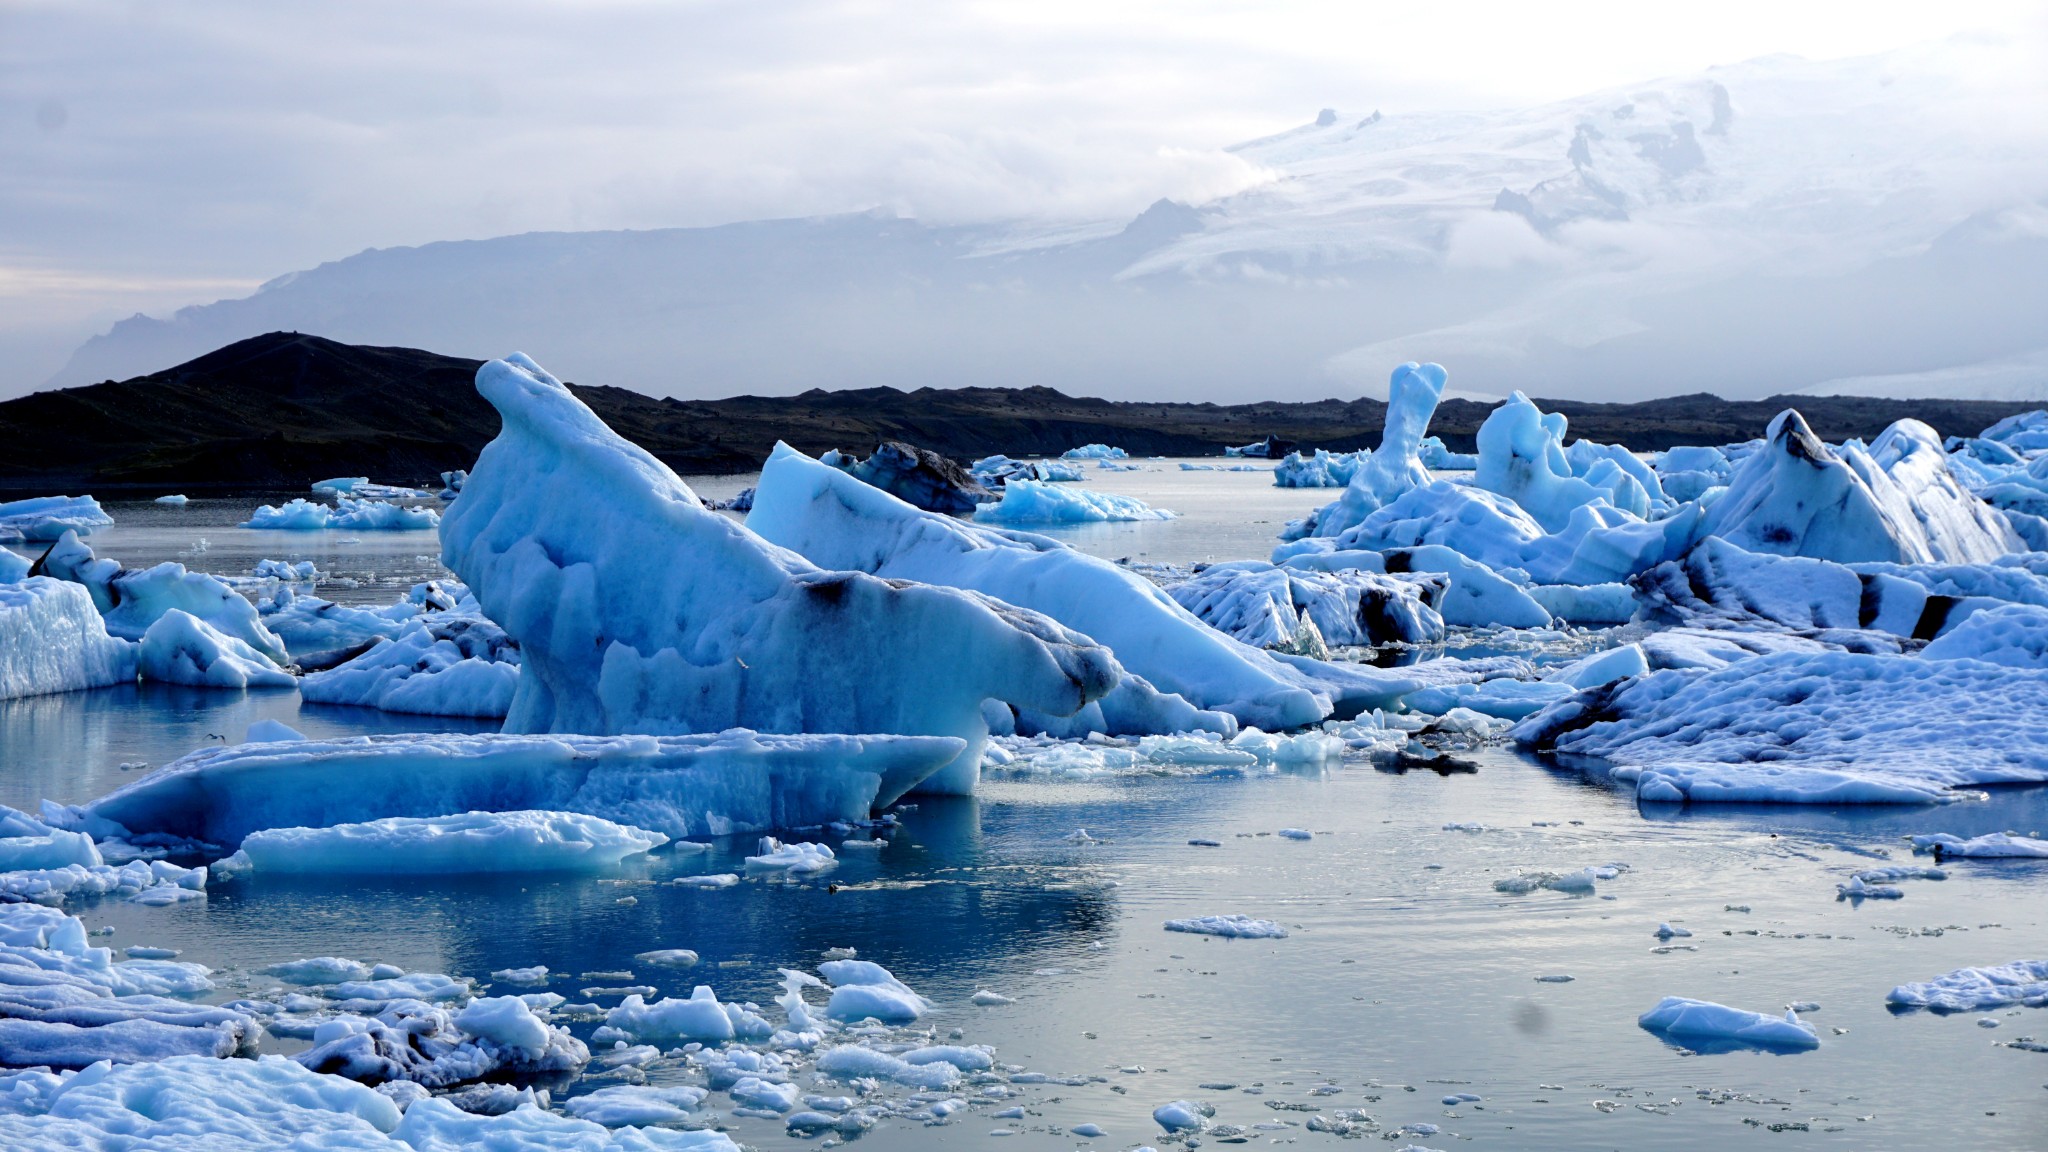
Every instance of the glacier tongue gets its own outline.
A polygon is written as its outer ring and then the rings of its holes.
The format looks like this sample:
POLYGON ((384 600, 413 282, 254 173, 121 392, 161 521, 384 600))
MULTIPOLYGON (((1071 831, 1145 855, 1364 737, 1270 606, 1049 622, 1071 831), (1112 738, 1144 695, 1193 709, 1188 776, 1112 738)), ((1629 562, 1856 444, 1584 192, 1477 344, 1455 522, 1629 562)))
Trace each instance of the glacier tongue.
POLYGON ((477 388, 503 415, 503 431, 484 451, 442 523, 443 559, 471 587, 486 614, 520 642, 524 666, 505 725, 508 732, 681 733, 748 727, 771 732, 884 732, 958 736, 968 743, 956 762, 923 783, 929 791, 971 792, 987 736, 981 702, 991 698, 1054 715, 1071 714, 1115 687, 1118 670, 1108 650, 1044 617, 976 594, 874 578, 863 573, 825 571, 705 508, 692 490, 653 456, 618 436, 536 363, 518 354, 480 367, 477 388))

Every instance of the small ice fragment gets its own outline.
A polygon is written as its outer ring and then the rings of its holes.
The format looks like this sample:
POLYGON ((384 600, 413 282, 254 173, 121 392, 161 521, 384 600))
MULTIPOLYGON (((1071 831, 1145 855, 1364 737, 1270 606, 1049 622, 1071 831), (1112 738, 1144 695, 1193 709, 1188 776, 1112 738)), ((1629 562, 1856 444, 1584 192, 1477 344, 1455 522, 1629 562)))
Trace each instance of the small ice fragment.
POLYGON ((1667 922, 1660 924, 1654 933, 1655 937, 1661 940, 1667 940, 1677 937, 1690 937, 1694 934, 1690 930, 1680 927, 1675 927, 1667 922))
POLYGON ((1193 838, 1188 841, 1189 846, 1210 847, 1221 847, 1220 842, 1211 839, 1201 838, 1193 838))
POLYGON ((1169 931, 1237 938, 1285 938, 1288 934, 1286 929, 1273 922, 1238 914, 1167 920, 1164 927, 1169 931))
POLYGON ((1284 828, 1279 830, 1278 835, 1283 838, 1298 840, 1308 840, 1312 838, 1312 833, 1305 829, 1293 828, 1284 828))
POLYGON ((544 965, 537 965, 532 967, 497 970, 490 973, 490 978, 493 982, 520 985, 536 985, 546 983, 550 970, 544 965))
POLYGON ((1106 1134, 1104 1129, 1097 1124, 1091 1122, 1074 1126, 1069 1130, 1071 1134, 1085 1138, 1091 1139, 1100 1137, 1106 1134))
POLYGON ((715 889, 731 887, 737 885, 740 879, 737 874, 728 873, 679 876, 671 879, 670 883, 677 886, 715 889))
POLYGON ((634 959, 641 964, 667 967, 684 968, 693 966, 699 962, 699 954, 692 950, 679 948, 648 951, 636 954, 634 959))
POLYGON ((1208 1105, 1179 1100, 1157 1107, 1153 1113, 1153 1119, 1163 1129, 1169 1132, 1200 1129, 1205 1126, 1207 1118, 1213 1114, 1213 1109, 1208 1105))
POLYGON ((1483 1099, 1480 1095, 1468 1093, 1457 1093, 1447 1095, 1442 1098, 1442 1104, 1447 1107, 1452 1107, 1465 1103, 1477 1102, 1483 1099))
POLYGON ((1014 1003, 1015 999, 990 990, 977 990, 971 998, 972 1003, 979 1006, 996 1006, 1014 1003))
POLYGON ((1573 976, 1566 974, 1548 974, 1535 977, 1536 982, 1553 983, 1568 983, 1574 980, 1573 976))

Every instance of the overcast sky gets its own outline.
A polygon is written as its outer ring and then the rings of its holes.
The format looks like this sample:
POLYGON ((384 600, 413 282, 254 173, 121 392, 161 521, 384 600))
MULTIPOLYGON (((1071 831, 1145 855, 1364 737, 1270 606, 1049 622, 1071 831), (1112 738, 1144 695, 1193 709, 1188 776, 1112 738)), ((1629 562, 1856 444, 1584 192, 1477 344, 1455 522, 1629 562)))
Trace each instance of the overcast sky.
POLYGON ((2041 0, 1841 3, 1723 0, 1713 5, 1291 2, 993 0, 914 3, 605 0, 311 3, 294 0, 0 0, 0 354, 10 379, 47 376, 77 342, 119 316, 241 294, 265 278, 365 249, 545 229, 649 228, 884 207, 932 221, 1126 217, 1161 195, 1196 201, 1233 192, 1260 177, 1220 147, 1307 121, 1321 108, 1404 110, 1525 104, 1780 51, 1821 58, 1861 54, 1977 29, 2034 37, 2048 25, 2041 0))

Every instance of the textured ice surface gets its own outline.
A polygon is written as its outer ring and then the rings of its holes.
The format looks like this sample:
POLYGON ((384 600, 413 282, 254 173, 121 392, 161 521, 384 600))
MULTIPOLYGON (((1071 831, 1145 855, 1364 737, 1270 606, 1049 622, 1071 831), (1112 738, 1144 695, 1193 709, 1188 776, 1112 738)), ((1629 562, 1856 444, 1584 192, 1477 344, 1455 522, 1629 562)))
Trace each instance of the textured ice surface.
POLYGON ((1388 406, 1380 446, 1358 461, 1341 497, 1302 520, 1288 524, 1284 539, 1337 536, 1412 489, 1431 483, 1432 477, 1420 458, 1420 447, 1444 390, 1448 375, 1440 365, 1409 362, 1396 367, 1390 378, 1388 406))
POLYGON ((110 635, 84 586, 37 575, 17 583, 0 583, 0 700, 131 682, 137 676, 136 645, 110 635))
POLYGON ((1115 664, 1106 650, 1039 615, 968 593, 822 570, 708 509, 666 466, 613 432, 556 380, 522 357, 482 366, 477 387, 503 415, 502 432, 483 452, 442 528, 443 560, 467 582, 487 615, 520 642, 524 665, 505 729, 510 732, 714 731, 739 726, 782 731, 895 732, 955 736, 967 742, 955 765, 925 782, 932 791, 971 792, 987 731, 981 704, 991 698, 1054 715, 1069 715, 1115 686, 1115 664))
POLYGON ((164 682, 217 688, 294 687, 296 679, 240 638, 220 632, 206 622, 180 609, 169 609, 147 628, 138 647, 138 667, 142 678, 164 682))
POLYGON ((298 683, 303 697, 311 702, 362 705, 387 711, 446 716, 503 717, 508 710, 520 679, 518 647, 493 623, 472 615, 436 611, 408 622, 393 639, 377 642, 367 651, 339 665, 306 676, 298 683))
POLYGON ((1619 766, 1617 777, 1636 777, 1638 797, 1652 801, 1691 801, 1843 803, 1927 802, 1976 784, 2048 781, 2048 680, 2035 671, 1968 660, 1931 660, 1920 657, 1796 651, 1756 656, 1711 672, 1668 670, 1620 682, 1611 689, 1562 702, 1522 722, 1514 731, 1518 742, 1603 758, 1619 766))
POLYGON ((717 1044, 737 1039, 764 1039, 772 1032, 767 1023, 747 1006, 720 1002, 711 987, 698 985, 688 999, 668 998, 649 1003, 639 994, 630 995, 606 1015, 606 1025, 637 1041, 665 1047, 693 1042, 717 1044))
POLYGON ((1434 606, 1447 624, 1467 626, 1548 627, 1553 623, 1551 610, 1535 598, 1533 591, 1442 544, 1378 550, 1338 548, 1336 540, 1310 539, 1281 545, 1272 552, 1273 562, 1291 568, 1336 572, 1347 570, 1392 573, 1431 573, 1444 575, 1448 586, 1434 606))
POLYGON ((1664 998, 1657 1006, 1639 1018, 1639 1025, 1647 1030, 1696 1043, 1703 1040, 1772 1049, 1802 1050, 1819 1048, 1819 1041, 1812 1027, 1799 1021, 1796 1013, 1788 1011, 1782 1018, 1734 1008, 1707 1001, 1674 996, 1664 998))
POLYGON ((1287 929, 1272 921, 1253 918, 1242 913, 1167 920, 1164 926, 1168 931, 1235 938, 1285 938, 1288 934, 1287 929))
POLYGON ((1647 467, 1624 468, 1603 445, 1588 445, 1577 452, 1585 467, 1576 470, 1562 443, 1566 422, 1560 413, 1545 414, 1518 391, 1488 415, 1477 435, 1478 459, 1472 485, 1507 497, 1535 519, 1547 533, 1565 530, 1579 506, 1601 503, 1640 519, 1651 512, 1650 494, 1638 476, 1648 474, 1647 467))
POLYGON ((1321 657, 1320 645, 1432 644, 1444 638, 1444 621, 1433 605, 1444 596, 1449 581, 1434 576, 1393 577, 1354 568, 1323 572, 1299 567, 1281 568, 1255 560, 1214 565, 1167 590, 1175 600, 1208 624, 1252 646, 1321 657))
POLYGON ((0 503, 0 542, 15 540, 34 542, 56 541, 67 531, 83 536, 114 523, 92 496, 37 497, 0 503))
POLYGON ((431 817, 396 817, 320 828, 286 827, 254 832, 243 840, 241 850, 259 873, 376 874, 516 872, 605 869, 668 841, 668 836, 574 812, 506 811, 431 817))
POLYGON ((1887 1003, 1898 1007, 1931 1009, 1938 1012, 1976 1011, 2013 1005, 2048 1007, 2048 960, 2023 961, 1992 967, 1966 967, 1946 974, 1930 981, 1900 985, 1887 994, 1887 1003))
POLYGON ((487 809, 581 812, 679 838, 859 820, 959 754, 960 741, 937 737, 774 736, 737 731, 682 737, 614 737, 403 734, 201 749, 85 806, 84 817, 103 819, 136 833, 160 832, 232 846, 262 828, 319 827, 398 816, 440 816, 487 809))

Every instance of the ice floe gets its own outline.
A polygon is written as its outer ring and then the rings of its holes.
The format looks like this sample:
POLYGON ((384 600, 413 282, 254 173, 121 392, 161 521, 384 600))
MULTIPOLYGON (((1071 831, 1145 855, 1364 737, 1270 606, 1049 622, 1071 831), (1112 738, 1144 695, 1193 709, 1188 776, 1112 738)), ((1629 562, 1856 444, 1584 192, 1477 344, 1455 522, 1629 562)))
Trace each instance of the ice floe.
MULTIPOLYGON (((302 531, 338 530, 355 531, 394 531, 432 529, 440 523, 441 513, 432 508, 411 507, 375 500, 338 496, 334 507, 296 497, 282 506, 262 505, 240 527, 248 529, 302 531)), ((408 493, 424 497, 425 493, 408 493)))
POLYGON ((606 869, 628 856, 644 853, 668 841, 665 835, 574 812, 505 811, 430 817, 397 817, 317 828, 283 827, 257 831, 244 838, 240 849, 257 873, 318 875, 513 872, 606 869))
POLYGON ((2001 832, 1994 832, 1967 839, 1946 833, 1911 836, 1915 851, 1929 852, 1939 857, 2016 858, 2048 858, 2048 840, 2038 839, 2001 832))
POLYGON ((974 514, 975 520, 998 524, 1058 524, 1168 520, 1175 518, 1175 512, 1155 509, 1132 497, 1032 480, 1013 479, 1004 486, 999 500, 978 505, 974 514))
POLYGON ((2020 961, 1992 967, 1964 967, 1929 981, 1899 985, 1887 995, 1887 1003, 1897 1008, 1923 1008, 1942 1013, 1974 1011, 2016 1005, 2048 1007, 2048 960, 2020 961))
POLYGON ((1821 1044, 1812 1026, 1801 1022, 1794 1011, 1779 1017, 1733 1008, 1709 1001, 1669 996, 1639 1018, 1638 1023, 1644 1029, 1689 1042, 1689 1046, 1700 1047, 1703 1042, 1770 1049, 1805 1050, 1818 1048, 1821 1044))

